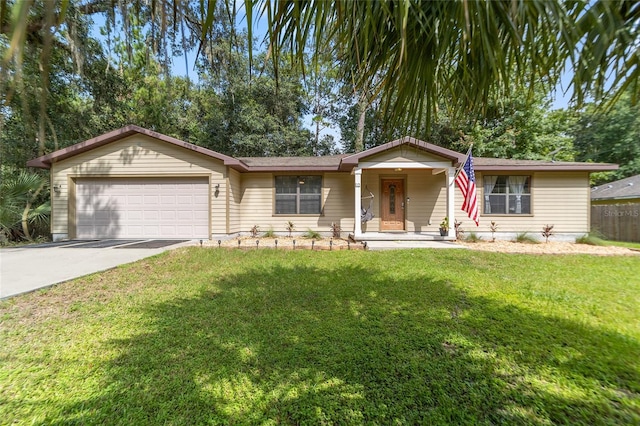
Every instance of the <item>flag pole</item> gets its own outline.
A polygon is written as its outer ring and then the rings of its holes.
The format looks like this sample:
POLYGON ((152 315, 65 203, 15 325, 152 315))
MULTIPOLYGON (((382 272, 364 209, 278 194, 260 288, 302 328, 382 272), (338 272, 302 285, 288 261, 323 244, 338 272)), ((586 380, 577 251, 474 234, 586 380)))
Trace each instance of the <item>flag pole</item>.
POLYGON ((456 172, 454 175, 454 182, 455 180, 463 168, 472 152, 473 143, 471 143, 469 148, 465 156, 465 158, 463 162, 461 164, 459 168, 457 168, 456 172))

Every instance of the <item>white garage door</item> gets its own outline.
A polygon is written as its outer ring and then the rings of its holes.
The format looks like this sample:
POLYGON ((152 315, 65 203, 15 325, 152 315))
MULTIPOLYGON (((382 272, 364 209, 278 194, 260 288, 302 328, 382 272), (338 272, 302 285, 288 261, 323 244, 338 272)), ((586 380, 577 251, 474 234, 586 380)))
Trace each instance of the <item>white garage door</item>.
POLYGON ((76 182, 76 237, 82 239, 95 238, 208 238, 209 226, 209 187, 207 178, 79 178, 76 182))

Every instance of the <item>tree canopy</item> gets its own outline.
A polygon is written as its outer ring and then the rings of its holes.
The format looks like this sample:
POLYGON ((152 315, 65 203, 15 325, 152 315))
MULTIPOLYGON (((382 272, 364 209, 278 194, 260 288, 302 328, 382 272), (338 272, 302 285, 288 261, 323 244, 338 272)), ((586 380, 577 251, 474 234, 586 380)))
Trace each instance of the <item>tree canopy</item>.
POLYGON ((332 52, 340 63, 341 79, 372 100, 380 95, 386 121, 392 126, 419 126, 422 121, 430 123, 437 114, 438 106, 445 102, 453 118, 484 111, 489 100, 508 97, 512 88, 543 86, 553 87, 567 64, 571 68, 574 99, 581 104, 589 95, 599 99, 612 90, 620 92, 630 88, 636 98, 639 91, 640 53, 638 46, 640 3, 628 0, 563 1, 559 0, 469 1, 429 1, 407 0, 373 2, 344 0, 309 1, 283 0, 245 0, 241 9, 236 9, 237 2, 226 0, 201 0, 186 2, 176 0, 134 1, 88 0, 84 1, 60 0, 44 3, 31 0, 18 1, 0 0, 0 30, 9 43, 3 57, 3 69, 10 60, 21 62, 25 45, 38 36, 42 41, 41 64, 46 69, 54 39, 53 33, 65 27, 72 41, 77 16, 101 12, 109 16, 108 23, 115 23, 115 11, 125 17, 121 24, 129 56, 132 36, 131 15, 150 26, 148 46, 166 65, 175 50, 185 50, 197 45, 200 55, 216 35, 215 28, 221 5, 228 17, 244 14, 249 32, 249 55, 251 60, 253 25, 257 16, 267 20, 269 52, 277 78, 282 56, 291 52, 302 67, 306 53, 332 52))

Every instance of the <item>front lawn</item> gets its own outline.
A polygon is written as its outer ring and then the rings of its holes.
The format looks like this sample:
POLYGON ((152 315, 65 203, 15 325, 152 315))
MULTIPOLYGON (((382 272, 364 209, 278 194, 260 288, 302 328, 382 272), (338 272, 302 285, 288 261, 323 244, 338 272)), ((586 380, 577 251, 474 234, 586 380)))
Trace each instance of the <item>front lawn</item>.
POLYGON ((327 252, 189 248, 175 251, 49 289, 0 302, 0 424, 364 424, 640 424, 640 258, 632 257, 513 255, 461 250, 355 251, 327 252))

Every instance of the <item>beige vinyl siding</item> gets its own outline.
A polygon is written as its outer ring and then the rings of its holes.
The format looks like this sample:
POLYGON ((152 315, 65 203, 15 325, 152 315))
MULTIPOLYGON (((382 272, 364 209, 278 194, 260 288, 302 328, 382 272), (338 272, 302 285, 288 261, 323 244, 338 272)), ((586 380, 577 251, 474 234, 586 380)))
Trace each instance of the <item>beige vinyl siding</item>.
POLYGON ((211 233, 226 233, 226 204, 225 167, 221 162, 141 134, 136 134, 52 164, 52 184, 60 186, 60 193, 53 193, 52 207, 55 213, 52 219, 51 230, 53 234, 67 234, 73 238, 73 229, 69 229, 69 222, 74 221, 74 178, 79 177, 130 177, 209 176, 211 188, 220 183, 219 192, 217 198, 211 189, 211 233))
POLYGON ((407 173, 405 196, 411 199, 406 205, 406 230, 409 232, 431 232, 438 233, 439 224, 446 215, 446 203, 447 199, 446 178, 445 172, 434 175, 431 170, 415 170, 407 173))
POLYGON ((271 173, 251 173, 243 176, 242 183, 243 194, 240 207, 241 217, 241 232, 247 233, 255 225, 259 226, 262 231, 268 230, 269 226, 273 226, 276 231, 280 229, 284 230, 284 225, 280 224, 277 228, 272 221, 273 207, 273 185, 271 173))
POLYGON ((229 190, 228 197, 228 228, 227 233, 237 233, 242 231, 241 226, 241 213, 242 187, 242 175, 234 169, 228 169, 228 186, 229 190))
MULTIPOLYGON (((590 192, 588 172, 557 172, 513 173, 499 173, 486 172, 477 174, 479 208, 481 212, 480 225, 477 230, 482 232, 487 231, 491 221, 495 221, 498 225, 501 232, 524 232, 539 233, 544 225, 554 225, 555 233, 581 233, 589 231, 589 200, 590 192), (507 175, 531 175, 531 215, 483 215, 483 175, 490 175, 502 174, 507 175)), ((474 230, 476 226, 469 226, 470 220, 462 213, 463 221, 467 225, 466 230, 474 230)), ((456 209, 459 204, 456 200, 456 209)))
POLYGON ((362 160, 366 162, 436 162, 451 161, 444 158, 414 147, 404 146, 395 148, 389 150, 375 155, 369 156, 362 160))
MULTIPOLYGON (((331 223, 335 222, 340 224, 344 232, 352 232, 354 224, 353 214, 354 210, 354 178, 348 173, 323 173, 322 199, 324 215, 274 215, 274 173, 247 173, 242 176, 242 185, 243 193, 240 207, 241 225, 241 232, 247 233, 255 225, 259 226, 261 232, 271 229, 278 233, 286 233, 286 225, 288 221, 294 222, 296 232, 303 232, 309 229, 322 232, 329 232, 331 223)), ((307 172, 304 174, 313 175, 317 173, 307 172)))
POLYGON ((340 225, 343 233, 352 233, 354 229, 355 205, 355 177, 348 173, 325 173, 323 180, 323 191, 324 215, 319 218, 318 224, 321 231, 329 231, 332 223, 336 223, 340 225))

